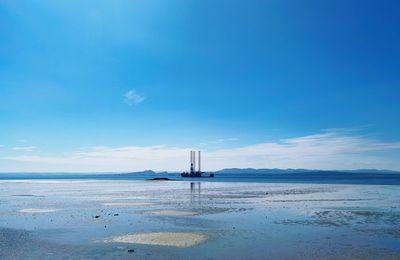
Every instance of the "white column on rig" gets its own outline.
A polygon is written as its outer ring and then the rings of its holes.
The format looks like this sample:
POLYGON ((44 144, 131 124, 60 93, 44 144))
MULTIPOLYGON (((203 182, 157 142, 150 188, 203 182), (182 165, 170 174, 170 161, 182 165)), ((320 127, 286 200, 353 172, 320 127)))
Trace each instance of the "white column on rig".
POLYGON ((196 153, 197 152, 193 151, 193 171, 196 172, 196 153))
POLYGON ((201 172, 201 151, 198 151, 198 171, 201 172))
POLYGON ((194 169, 193 165, 194 167, 193 162, 193 151, 190 151, 190 172, 193 172, 193 167, 194 169))

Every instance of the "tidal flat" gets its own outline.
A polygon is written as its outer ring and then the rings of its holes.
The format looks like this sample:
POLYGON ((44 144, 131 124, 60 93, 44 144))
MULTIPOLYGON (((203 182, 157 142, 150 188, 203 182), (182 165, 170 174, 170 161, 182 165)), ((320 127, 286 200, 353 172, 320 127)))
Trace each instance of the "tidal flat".
POLYGON ((161 259, 400 259, 400 185, 299 184, 242 182, 216 182, 116 180, 0 180, 0 259, 161 259))

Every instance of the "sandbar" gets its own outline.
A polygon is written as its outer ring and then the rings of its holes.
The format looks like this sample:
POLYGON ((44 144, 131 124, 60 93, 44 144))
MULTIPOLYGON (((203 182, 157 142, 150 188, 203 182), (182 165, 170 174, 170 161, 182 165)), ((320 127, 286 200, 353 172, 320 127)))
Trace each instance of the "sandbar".
POLYGON ((199 214, 198 212, 191 211, 187 211, 169 210, 156 210, 152 211, 147 211, 146 213, 157 215, 174 216, 193 216, 199 214))
POLYGON ((107 206, 147 206, 156 205, 156 203, 148 202, 109 202, 105 203, 102 203, 102 205, 107 206))
POLYGON ((24 213, 46 213, 59 211, 59 209, 42 208, 25 208, 27 209, 23 209, 19 210, 19 212, 24 213))
POLYGON ((207 240, 207 236, 203 233, 191 232, 155 232, 151 233, 137 233, 118 236, 106 241, 107 242, 129 243, 142 244, 152 245, 169 246, 185 248, 194 246, 204 242, 207 240))

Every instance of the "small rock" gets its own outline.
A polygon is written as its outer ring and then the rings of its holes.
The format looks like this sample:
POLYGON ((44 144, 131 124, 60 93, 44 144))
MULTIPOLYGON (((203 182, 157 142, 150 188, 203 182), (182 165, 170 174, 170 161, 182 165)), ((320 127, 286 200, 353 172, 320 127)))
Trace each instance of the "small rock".
POLYGON ((114 214, 114 216, 119 216, 119 214, 114 214))
POLYGON ((101 216, 97 215, 96 214, 95 218, 99 218, 101 216))
POLYGON ((133 253, 134 251, 134 249, 130 249, 129 248, 128 253, 133 253))

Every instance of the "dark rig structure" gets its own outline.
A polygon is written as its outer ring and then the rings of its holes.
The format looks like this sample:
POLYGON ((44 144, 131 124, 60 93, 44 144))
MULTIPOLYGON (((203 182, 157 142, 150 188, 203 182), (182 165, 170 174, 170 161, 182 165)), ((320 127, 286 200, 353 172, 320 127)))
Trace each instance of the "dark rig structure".
POLYGON ((181 173, 182 178, 183 177, 194 178, 213 178, 215 174, 211 173, 207 176, 203 176, 204 172, 201 171, 201 153, 202 152, 198 151, 198 168, 196 172, 196 152, 194 151, 190 151, 190 172, 185 172, 181 173))

